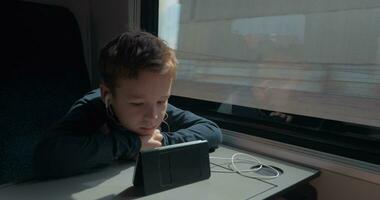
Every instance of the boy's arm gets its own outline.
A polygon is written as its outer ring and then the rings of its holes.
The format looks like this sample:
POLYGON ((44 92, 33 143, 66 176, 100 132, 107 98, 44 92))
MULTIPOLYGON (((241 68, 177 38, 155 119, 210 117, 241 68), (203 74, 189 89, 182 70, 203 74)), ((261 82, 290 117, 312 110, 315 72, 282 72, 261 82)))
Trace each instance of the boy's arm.
POLYGON ((116 158, 121 156, 132 157, 139 152, 141 146, 140 139, 136 135, 126 131, 112 128, 108 128, 106 121, 106 114, 103 108, 101 100, 92 102, 78 101, 61 122, 48 132, 48 137, 41 141, 38 145, 35 151, 34 165, 36 174, 39 178, 50 178, 67 176, 88 171, 94 168, 111 163, 116 158))
POLYGON ((222 136, 220 128, 213 122, 204 118, 194 114, 188 111, 184 111, 169 104, 167 111, 168 115, 168 119, 166 120, 169 125, 170 132, 163 132, 164 139, 163 140, 163 144, 167 145, 185 142, 197 140, 207 140, 209 145, 210 150, 216 149, 222 140, 222 136))

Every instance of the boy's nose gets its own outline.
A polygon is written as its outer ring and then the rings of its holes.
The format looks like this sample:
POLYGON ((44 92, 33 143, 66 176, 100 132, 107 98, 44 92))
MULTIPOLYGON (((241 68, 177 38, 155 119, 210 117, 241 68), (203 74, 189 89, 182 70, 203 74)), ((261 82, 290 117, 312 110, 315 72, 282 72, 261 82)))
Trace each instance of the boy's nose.
POLYGON ((158 119, 158 115, 157 108, 154 107, 156 106, 151 106, 146 110, 145 114, 145 118, 150 119, 158 119))

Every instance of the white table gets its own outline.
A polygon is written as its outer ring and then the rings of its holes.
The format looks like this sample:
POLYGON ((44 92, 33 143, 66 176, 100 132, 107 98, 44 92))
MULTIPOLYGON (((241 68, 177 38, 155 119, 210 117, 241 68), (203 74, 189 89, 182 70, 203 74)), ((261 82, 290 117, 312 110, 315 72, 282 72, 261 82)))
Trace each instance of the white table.
MULTIPOLYGON (((299 184, 305 183, 318 176, 319 172, 318 170, 266 157, 262 155, 235 149, 227 146, 222 146, 209 156, 230 157, 235 153, 240 152, 248 153, 256 157, 262 162, 279 168, 283 170, 283 174, 274 179, 267 180, 248 178, 235 173, 212 172, 224 169, 216 165, 211 164, 211 175, 210 179, 179 187, 169 190, 146 196, 139 196, 135 191, 132 185, 134 169, 134 163, 129 162, 125 163, 117 163, 93 173, 66 178, 41 182, 30 182, 21 184, 9 185, 0 187, 0 199, 12 200, 27 199, 36 199, 40 200, 49 199, 73 199, 77 200, 100 199, 143 199, 166 200, 175 199, 188 200, 201 199, 220 200, 224 199, 228 200, 249 199, 255 200, 264 199, 278 195, 286 190, 299 184)), ((211 162, 224 165, 227 161, 210 159, 211 162)))

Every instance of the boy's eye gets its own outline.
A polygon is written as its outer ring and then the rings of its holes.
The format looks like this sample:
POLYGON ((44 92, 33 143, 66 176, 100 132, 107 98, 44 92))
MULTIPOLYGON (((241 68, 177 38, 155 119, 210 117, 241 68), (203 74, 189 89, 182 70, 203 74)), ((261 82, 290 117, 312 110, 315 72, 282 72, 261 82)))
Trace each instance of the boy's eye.
POLYGON ((129 104, 132 104, 130 105, 137 106, 141 106, 145 103, 135 102, 133 102, 129 104))
POLYGON ((159 101, 156 103, 161 104, 165 104, 166 102, 166 100, 161 100, 163 101, 159 101))

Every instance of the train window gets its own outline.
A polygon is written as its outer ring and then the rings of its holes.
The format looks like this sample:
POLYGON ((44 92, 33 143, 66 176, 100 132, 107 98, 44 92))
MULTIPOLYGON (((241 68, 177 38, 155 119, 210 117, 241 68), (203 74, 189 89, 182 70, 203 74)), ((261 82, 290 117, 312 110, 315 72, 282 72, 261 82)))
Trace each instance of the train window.
POLYGON ((307 1, 289 0, 285 1, 239 0, 235 1, 205 0, 200 1, 192 0, 161 0, 159 1, 142 1, 142 28, 157 34, 176 50, 179 63, 176 81, 171 102, 177 106, 192 110, 215 121, 224 128, 348 157, 373 163, 380 164, 380 118, 380 3, 376 1, 340 1, 336 0, 322 1, 307 1), (157 14, 151 14, 153 8, 157 14))

